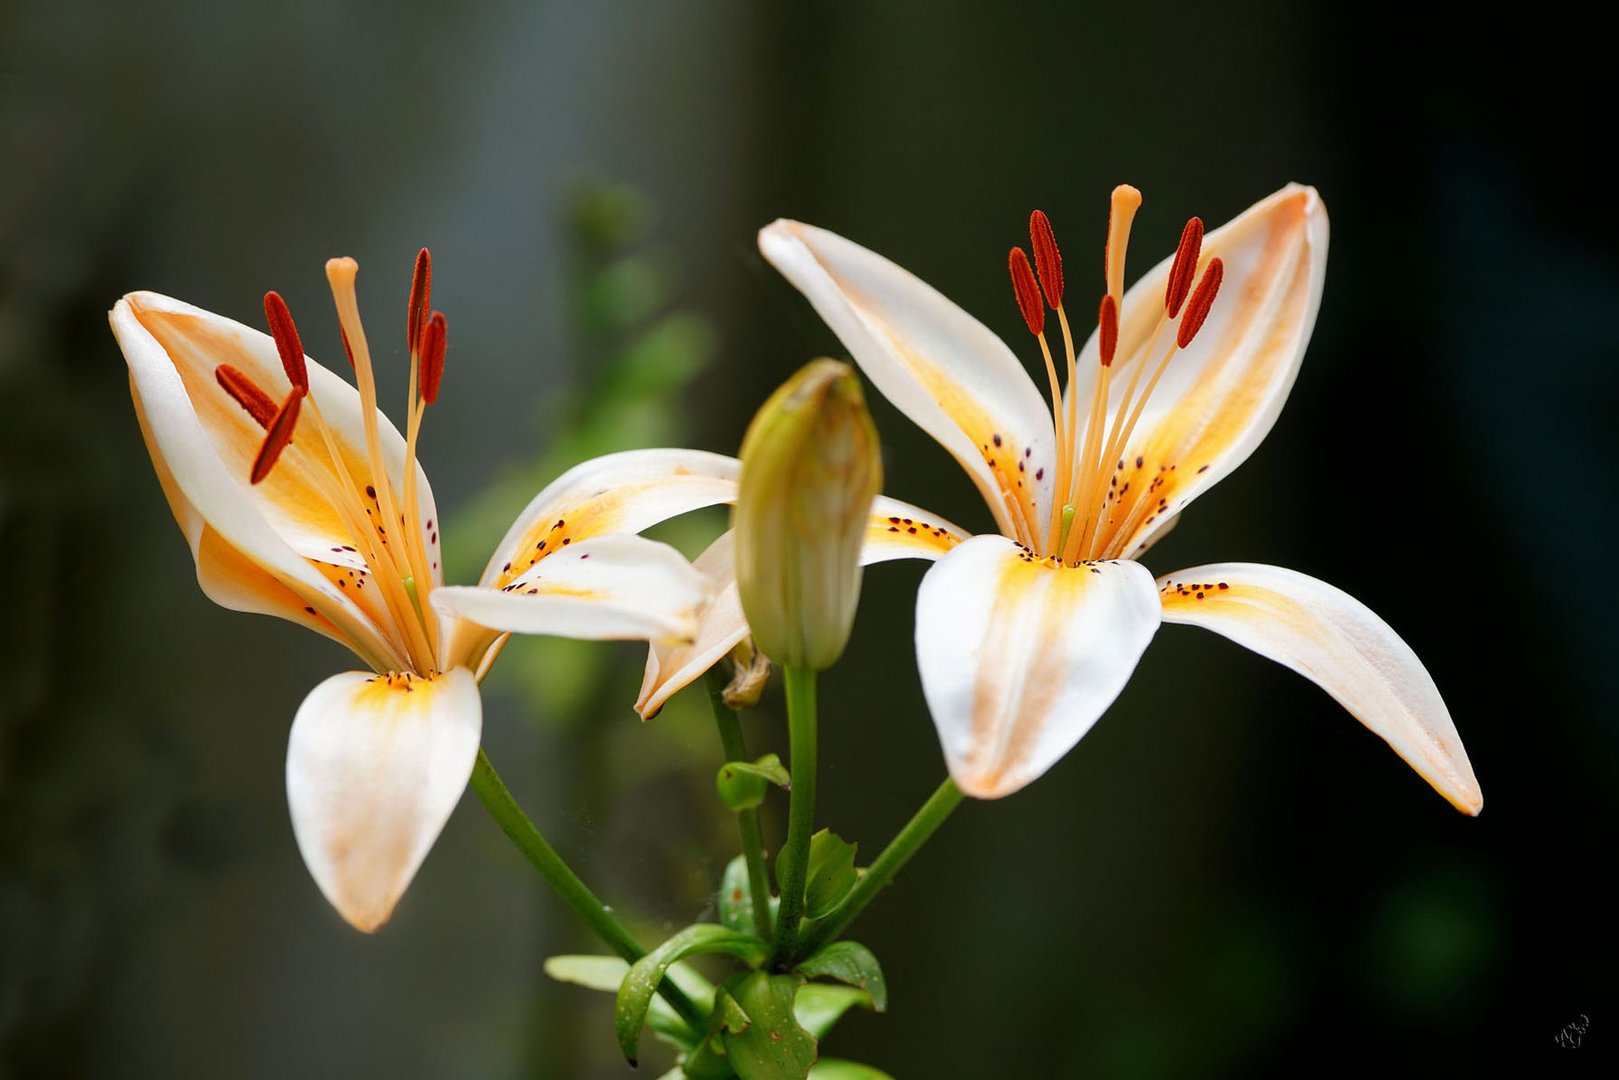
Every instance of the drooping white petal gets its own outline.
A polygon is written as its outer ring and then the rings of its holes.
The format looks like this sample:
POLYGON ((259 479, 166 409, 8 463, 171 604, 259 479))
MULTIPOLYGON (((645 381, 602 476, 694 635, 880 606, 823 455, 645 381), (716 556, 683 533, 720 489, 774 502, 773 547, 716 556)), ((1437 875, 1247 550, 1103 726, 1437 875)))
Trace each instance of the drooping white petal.
POLYGON ((585 539, 608 533, 636 533, 679 514, 735 500, 739 461, 723 455, 687 449, 648 449, 615 453, 589 460, 567 471, 533 498, 497 547, 481 579, 481 585, 501 588, 569 540, 574 545, 585 539))
POLYGON ((584 639, 689 640, 696 631, 698 610, 708 597, 708 581, 671 546, 629 534, 606 534, 569 544, 529 568, 499 589, 476 586, 448 586, 434 590, 430 600, 439 611, 492 631, 553 635, 584 639))
MULTIPOLYGON (((335 549, 348 541, 310 527, 287 528, 287 522, 301 519, 286 507, 308 508, 307 520, 319 518, 309 499, 291 499, 275 510, 265 492, 248 484, 248 472, 262 432, 214 382, 199 341, 213 342, 220 360, 239 366, 255 362, 253 350, 243 343, 253 331, 166 298, 140 293, 119 301, 108 317, 129 366, 136 412, 163 489, 198 561, 199 577, 209 595, 230 607, 275 614, 312 625, 312 608, 364 659, 378 667, 405 667, 404 659, 372 614, 351 599, 323 571, 347 564, 321 561, 314 543, 335 549), (158 340, 147 322, 167 331, 182 326, 188 336, 158 340)), ((290 468, 299 457, 290 447, 284 464, 290 468)), ((310 363, 311 383, 316 381, 318 368, 310 363)), ((294 446, 313 440, 300 436, 294 446)))
POLYGON ((1012 351, 984 325, 928 285, 890 261, 831 232, 794 221, 778 220, 759 232, 760 252, 809 299, 877 388, 956 458, 978 485, 1003 531, 1014 534, 1013 517, 1023 516, 1038 529, 1050 520, 1055 440, 1050 409, 1012 351))
POLYGON ((936 563, 922 580, 916 611, 916 651, 922 685, 952 777, 965 794, 995 799, 1013 793, 1039 777, 1080 740, 1121 691, 1159 624, 1159 607, 1151 574, 1138 563, 1124 561, 1062 566, 1034 557, 1005 537, 981 536, 968 540, 936 563))
POLYGON ((1294 571, 1266 565, 1231 563, 1194 567, 1159 579, 1164 621, 1203 626, 1288 667, 1316 683, 1383 740, 1442 795, 1465 814, 1479 813, 1483 796, 1456 728, 1433 680, 1411 648, 1378 616, 1338 588, 1294 571))
MULTIPOLYGON (((732 650, 749 632, 740 604, 732 560, 732 533, 728 531, 718 538, 693 564, 709 580, 713 598, 701 611, 693 640, 650 646, 643 682, 635 708, 644 720, 652 718, 675 693, 697 679, 732 650)), ((962 529, 915 506, 882 496, 875 499, 861 554, 863 566, 901 558, 938 559, 969 535, 962 529)))
MULTIPOLYGON (((1243 462, 1271 429, 1293 384, 1312 331, 1322 295, 1329 233, 1325 207, 1315 189, 1291 184, 1204 237, 1200 269, 1219 256, 1224 267, 1224 280, 1205 323, 1190 347, 1174 356, 1146 405, 1133 436, 1117 456, 1117 483, 1131 485, 1126 497, 1112 505, 1109 554, 1128 555, 1141 547, 1190 501, 1243 462)), ((1145 349, 1162 314, 1171 257, 1156 265, 1127 292, 1122 306, 1118 349, 1111 380, 1112 414, 1117 412, 1134 368, 1145 365, 1136 393, 1140 393, 1175 337, 1176 323, 1162 329, 1149 361, 1145 349)), ((1097 335, 1093 332, 1080 355, 1075 392, 1084 416, 1099 369, 1097 335)))
POLYGON ((369 933, 386 922, 465 789, 477 756, 481 730, 481 704, 475 679, 467 669, 458 668, 432 678, 350 672, 328 678, 306 697, 293 722, 287 758, 287 788, 294 833, 305 863, 325 896, 352 926, 369 933))

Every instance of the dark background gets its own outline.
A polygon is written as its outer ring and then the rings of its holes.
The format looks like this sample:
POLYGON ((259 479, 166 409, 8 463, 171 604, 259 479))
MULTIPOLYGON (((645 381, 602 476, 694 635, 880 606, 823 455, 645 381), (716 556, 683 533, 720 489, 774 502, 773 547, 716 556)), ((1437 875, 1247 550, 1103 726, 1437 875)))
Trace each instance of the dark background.
MULTIPOLYGON (((423 442, 453 561, 471 575, 587 398, 603 325, 680 316, 703 372, 637 433, 733 453, 752 408, 798 364, 839 344, 754 252, 753 231, 779 214, 829 226, 909 266, 1023 348, 1003 262, 1035 205, 1051 213, 1076 281, 1100 250, 1110 185, 1140 186, 1135 271, 1169 250, 1186 215, 1219 223, 1291 179, 1318 186, 1333 218, 1328 283, 1314 339, 1291 400, 1265 445, 1146 560, 1155 573, 1225 558, 1278 563, 1333 581, 1384 615, 1421 654, 1449 702, 1487 797, 1480 819, 1462 817, 1307 682, 1212 635, 1167 626, 1108 718, 1039 783, 1007 801, 965 806, 856 929, 886 962, 892 1010, 847 1018, 827 1048, 909 1077, 1182 1077, 1595 1068, 1619 1041, 1614 965, 1616 723, 1610 569, 1615 523, 1616 284, 1611 49, 1571 13, 1522 9, 1498 26, 1463 16, 1430 25, 1364 4, 880 5, 441 4, 107 5, 4 2, 0 9, 0 1077, 617 1076, 607 999, 547 981, 539 960, 591 944, 466 798, 389 926, 367 938, 341 924, 303 871, 285 817, 286 726, 305 692, 351 659, 322 640, 206 602, 143 451, 105 311, 123 291, 151 287, 253 323, 265 288, 286 294, 317 358, 336 344, 320 267, 327 255, 354 254, 373 323, 402 311, 414 249, 432 246, 452 362, 423 442), (637 229, 593 247, 578 208, 605 184, 636 207, 637 229), (655 290, 596 289, 621 256, 654 275, 655 290), (1553 1038, 1584 1017, 1583 1045, 1559 1050, 1553 1038)), ((486 745, 550 837, 650 941, 693 919, 735 841, 707 787, 719 754, 698 701, 642 727, 631 712, 640 651, 603 645, 599 694, 560 694, 569 674, 542 649, 504 662, 486 687, 486 745)), ((943 774, 906 642, 919 564, 874 569, 848 660, 824 680, 822 818, 872 856, 943 774)), ((971 486, 941 451, 881 402, 889 491, 975 528, 989 524, 971 486)), ((777 696, 746 724, 759 747, 781 742, 777 696)))

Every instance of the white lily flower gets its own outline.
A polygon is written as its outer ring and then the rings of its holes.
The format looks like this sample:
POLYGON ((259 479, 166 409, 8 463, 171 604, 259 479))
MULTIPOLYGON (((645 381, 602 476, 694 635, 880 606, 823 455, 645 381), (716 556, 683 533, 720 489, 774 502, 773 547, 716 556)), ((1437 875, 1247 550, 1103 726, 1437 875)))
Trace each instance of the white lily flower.
MULTIPOLYGON (((1114 193, 1097 330, 1077 352, 1062 304, 1062 266, 1048 221, 1038 211, 1030 221, 1038 280, 1021 248, 1009 260, 1019 307, 1042 349, 1053 397, 1049 406, 1010 349, 977 320, 897 265, 831 232, 783 219, 760 231, 760 250, 814 305, 879 390, 953 454, 984 495, 999 530, 941 551, 919 588, 915 639, 921 680, 952 776, 965 793, 986 799, 1008 795, 1041 776, 1087 732, 1118 694, 1162 621, 1201 625, 1294 669, 1324 688, 1462 812, 1477 814, 1483 799, 1461 741, 1433 681, 1409 647, 1378 617, 1343 592, 1293 571, 1238 562, 1200 567, 1156 578, 1137 561, 1176 521, 1186 506, 1245 459, 1270 429, 1295 379, 1320 303, 1328 239, 1327 213, 1313 188, 1285 187, 1205 238, 1200 221, 1189 221, 1179 249, 1124 294, 1124 258, 1139 192, 1123 186, 1114 193), (1059 317, 1064 350, 1058 361, 1046 341, 1043 294, 1059 317)), ((695 646, 667 650, 653 665, 700 660, 715 612, 709 609, 695 646)))
POLYGON ((683 450, 636 451, 592 460, 569 471, 532 500, 500 544, 476 587, 443 586, 437 509, 427 478, 415 462, 417 438, 426 407, 437 395, 444 357, 444 317, 429 313, 430 262, 422 251, 406 327, 412 368, 406 436, 378 410, 370 353, 356 304, 354 261, 336 258, 326 266, 357 388, 304 356, 287 308, 274 293, 265 298, 273 337, 163 295, 136 291, 116 302, 109 319, 128 364, 135 410, 164 493, 194 555, 199 583, 209 597, 226 608, 276 615, 342 642, 371 669, 332 676, 308 694, 293 721, 286 767, 289 804, 299 850, 323 894, 352 926, 370 932, 386 921, 468 784, 481 739, 479 683, 510 631, 589 639, 642 639, 672 646, 693 638, 708 582, 673 548, 633 535, 659 520, 732 497, 737 466, 731 458, 683 450))

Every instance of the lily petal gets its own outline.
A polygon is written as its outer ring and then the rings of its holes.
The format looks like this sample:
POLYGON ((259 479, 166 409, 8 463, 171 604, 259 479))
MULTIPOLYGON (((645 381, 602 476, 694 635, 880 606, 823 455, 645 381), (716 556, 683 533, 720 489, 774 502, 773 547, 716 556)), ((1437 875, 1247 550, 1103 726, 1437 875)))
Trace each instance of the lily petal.
POLYGON ((940 293, 894 263, 834 233, 794 221, 778 220, 759 232, 760 252, 808 298, 876 387, 905 414, 942 444, 973 478, 1004 532, 1016 536, 1015 518, 1041 528, 1051 517, 1055 436, 1050 409, 1015 355, 995 334, 940 293))
POLYGON ((697 509, 735 500, 739 461, 723 455, 687 449, 648 449, 615 453, 592 459, 567 471, 532 499, 497 547, 480 581, 486 587, 501 588, 565 545, 608 533, 637 533, 657 523, 697 509))
MULTIPOLYGON (((228 607, 277 615, 331 633, 376 668, 405 667, 406 662, 382 628, 375 609, 356 589, 353 596, 334 582, 354 569, 352 553, 342 551, 349 535, 327 531, 329 508, 316 508, 314 498, 289 495, 299 482, 276 477, 304 471, 315 452, 310 434, 298 437, 271 478, 257 487, 248 484, 248 472, 263 431, 215 384, 213 370, 219 362, 230 362, 274 389, 286 384, 272 340, 230 321, 152 293, 135 293, 119 301, 108 317, 129 366, 136 413, 163 489, 197 559, 199 578, 208 595, 228 607), (165 333, 161 341, 151 326, 165 333)), ((342 404, 342 395, 327 384, 337 382, 358 402, 353 389, 310 362, 310 380, 326 398, 342 404)))
POLYGON ((294 832, 305 863, 325 896, 350 924, 368 933, 385 923, 465 790, 477 755, 481 730, 481 704, 475 679, 467 669, 459 668, 431 678, 350 672, 328 678, 306 697, 293 722, 287 759, 287 789, 294 832))
POLYGON ((1060 566, 1030 555, 1007 537, 977 536, 956 548, 927 571, 918 594, 915 634, 919 675, 952 777, 965 794, 993 799, 1011 794, 1039 777, 1080 740, 1121 691, 1160 623, 1159 607, 1151 574, 1138 563, 1119 561, 1060 566))
MULTIPOLYGON (((1323 288, 1329 229, 1324 204, 1314 189, 1291 184, 1204 237, 1201 264, 1219 256, 1224 265, 1224 281, 1206 321, 1191 346, 1174 357, 1146 405, 1132 437, 1120 455, 1119 485, 1130 484, 1128 495, 1113 506, 1108 553, 1135 557, 1174 514, 1244 461, 1271 429, 1293 384, 1316 319, 1323 288)), ((1117 412, 1133 366, 1146 363, 1145 348, 1161 315, 1171 258, 1151 270, 1125 295, 1109 413, 1117 412)), ((1098 339, 1093 332, 1080 357, 1075 391, 1081 404, 1089 402, 1098 369, 1098 339)), ((1173 326, 1159 337, 1155 355, 1141 377, 1146 382, 1173 337, 1173 326)))
POLYGON ((709 596, 707 580, 677 551, 666 544, 627 534, 606 534, 578 542, 526 569, 499 589, 476 586, 449 586, 434 590, 430 602, 443 614, 457 617, 490 631, 546 634, 583 639, 690 640, 696 631, 698 610, 709 596))
POLYGON ((1201 625, 1286 666, 1316 683, 1391 747, 1457 809, 1472 815, 1482 808, 1482 794, 1456 728, 1431 677, 1409 646, 1380 618, 1355 599, 1331 585, 1287 569, 1258 564, 1228 563, 1196 567, 1159 578, 1164 622, 1201 625))
MULTIPOLYGON (((644 721, 653 718, 676 692, 693 682, 736 647, 749 632, 739 599, 732 559, 732 532, 726 531, 693 564, 709 581, 713 599, 702 609, 694 638, 688 642, 653 644, 649 651, 643 682, 635 708, 644 721)), ((874 502, 861 553, 862 566, 902 558, 938 559, 969 536, 965 531, 911 504, 880 496, 874 502)))

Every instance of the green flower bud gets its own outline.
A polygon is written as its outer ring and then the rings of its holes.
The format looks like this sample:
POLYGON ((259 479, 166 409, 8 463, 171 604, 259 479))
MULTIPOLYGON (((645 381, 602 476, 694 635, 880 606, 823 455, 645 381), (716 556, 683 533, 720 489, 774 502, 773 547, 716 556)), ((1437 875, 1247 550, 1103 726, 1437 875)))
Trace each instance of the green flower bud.
POLYGON ((804 367, 772 395, 755 417, 743 441, 738 497, 734 514, 736 576, 743 610, 758 648, 781 664, 818 670, 830 667, 841 655, 849 635, 859 595, 861 575, 860 555, 872 504, 882 485, 878 439, 853 368, 824 358, 804 367))

